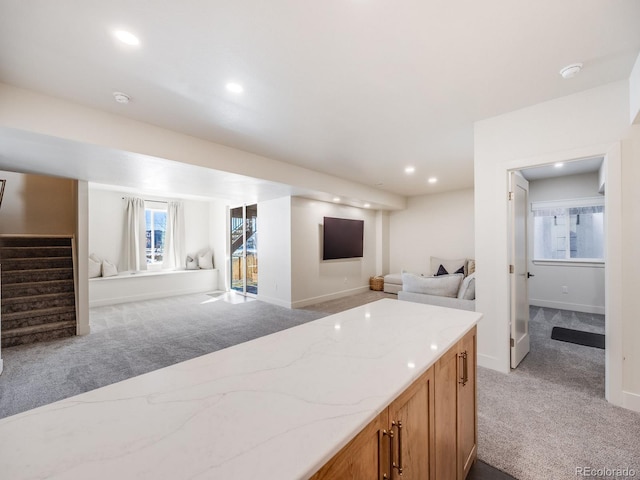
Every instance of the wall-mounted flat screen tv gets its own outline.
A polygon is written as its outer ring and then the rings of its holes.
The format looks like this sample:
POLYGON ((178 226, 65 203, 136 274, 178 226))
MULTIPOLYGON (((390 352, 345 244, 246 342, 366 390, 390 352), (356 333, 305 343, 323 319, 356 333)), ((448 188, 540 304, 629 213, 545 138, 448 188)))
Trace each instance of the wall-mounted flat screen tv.
POLYGON ((324 217, 323 240, 323 260, 351 258, 363 257, 364 221, 329 217, 324 217))

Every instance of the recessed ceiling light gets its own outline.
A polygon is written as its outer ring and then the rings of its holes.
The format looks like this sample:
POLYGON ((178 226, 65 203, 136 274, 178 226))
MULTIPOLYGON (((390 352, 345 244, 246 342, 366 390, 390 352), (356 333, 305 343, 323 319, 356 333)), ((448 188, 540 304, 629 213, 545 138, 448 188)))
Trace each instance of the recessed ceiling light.
POLYGON ((406 166, 404 170, 406 174, 413 174, 415 171, 415 167, 411 166, 406 166))
POLYGON ((560 162, 558 162, 554 164, 554 167, 557 168, 562 168, 564 165, 564 163, 560 162))
POLYGON ((580 63, 576 63, 574 64, 568 65, 561 69, 559 73, 564 79, 568 79, 573 77, 577 75, 581 70, 584 64, 580 63))
POLYGON ((334 197, 333 200, 335 202, 340 202, 341 198, 340 200, 340 197, 334 197))
POLYGON ((428 183, 433 184, 437 183, 438 179, 435 177, 431 177, 429 178, 428 179, 428 183))
POLYGON ((114 31, 114 36, 123 43, 132 46, 138 46, 140 43, 140 41, 137 36, 136 36, 130 32, 123 30, 114 31))
POLYGON ((364 206, 364 208, 370 208, 371 205, 369 203, 365 203, 364 206))
POLYGON ((226 89, 231 92, 234 93, 241 93, 244 91, 243 86, 237 83, 231 82, 226 84, 226 89))
POLYGON ((118 103, 124 104, 128 104, 131 100, 130 96, 124 93, 120 92, 113 92, 114 100, 118 103))

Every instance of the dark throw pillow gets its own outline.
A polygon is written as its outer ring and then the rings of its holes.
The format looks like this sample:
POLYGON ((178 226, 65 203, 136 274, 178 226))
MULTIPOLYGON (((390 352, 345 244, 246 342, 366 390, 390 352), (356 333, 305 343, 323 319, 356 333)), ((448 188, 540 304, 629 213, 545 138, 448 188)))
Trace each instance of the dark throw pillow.
POLYGON ((458 274, 463 274, 463 276, 465 272, 464 271, 464 265, 462 266, 455 272, 453 273, 458 274))
POLYGON ((447 271, 442 264, 441 264, 438 269, 437 274, 436 272, 435 276, 448 275, 448 273, 447 271))

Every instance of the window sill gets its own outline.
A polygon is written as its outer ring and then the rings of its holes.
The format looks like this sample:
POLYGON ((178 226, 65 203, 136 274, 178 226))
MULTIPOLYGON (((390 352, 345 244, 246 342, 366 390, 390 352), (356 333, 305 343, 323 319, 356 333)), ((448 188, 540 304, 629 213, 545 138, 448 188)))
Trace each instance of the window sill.
POLYGON ((540 266, 558 266, 581 267, 604 268, 605 264, 604 260, 566 259, 547 259, 543 260, 532 260, 532 264, 540 266))

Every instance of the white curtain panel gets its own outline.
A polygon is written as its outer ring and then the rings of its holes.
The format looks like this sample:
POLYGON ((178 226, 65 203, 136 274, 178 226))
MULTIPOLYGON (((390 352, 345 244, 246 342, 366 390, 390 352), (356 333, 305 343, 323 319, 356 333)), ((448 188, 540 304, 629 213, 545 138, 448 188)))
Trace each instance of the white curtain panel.
POLYGON ((184 218, 184 211, 182 202, 168 202, 167 207, 167 218, 165 238, 164 258, 162 267, 168 269, 178 269, 184 266, 185 258, 184 245, 185 241, 184 218))
POLYGON ((143 198, 129 197, 125 197, 126 209, 122 263, 122 270, 129 270, 138 271, 147 269, 146 256, 145 254, 146 244, 145 204, 143 198))

